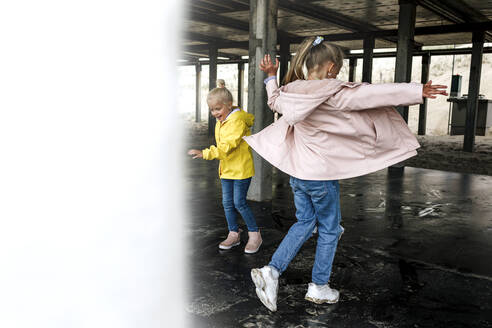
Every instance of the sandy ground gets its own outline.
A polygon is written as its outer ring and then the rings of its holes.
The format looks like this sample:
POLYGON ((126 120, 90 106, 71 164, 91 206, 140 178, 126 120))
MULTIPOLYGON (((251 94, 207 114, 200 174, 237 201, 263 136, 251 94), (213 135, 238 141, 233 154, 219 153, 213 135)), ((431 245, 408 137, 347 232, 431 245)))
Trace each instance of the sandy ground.
MULTIPOLYGON (((463 136, 418 136, 421 147, 418 151, 418 156, 411 158, 404 163, 407 166, 457 172, 488 175, 492 175, 492 137, 487 137, 477 136, 475 140, 476 144, 474 152, 471 153, 462 151, 463 145, 463 136)), ((207 122, 197 123, 186 121, 185 128, 189 137, 203 136, 207 133, 207 122)))
POLYGON ((492 175, 492 137, 488 137, 476 136, 475 143, 475 149, 473 153, 463 151, 463 136, 417 136, 422 147, 417 151, 419 155, 406 161, 405 165, 408 166, 448 171, 488 175, 492 175))

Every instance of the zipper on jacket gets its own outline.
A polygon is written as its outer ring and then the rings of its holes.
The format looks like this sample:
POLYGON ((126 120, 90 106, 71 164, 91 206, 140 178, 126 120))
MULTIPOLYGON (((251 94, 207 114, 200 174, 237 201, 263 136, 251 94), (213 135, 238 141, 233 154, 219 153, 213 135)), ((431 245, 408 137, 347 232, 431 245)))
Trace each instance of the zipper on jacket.
MULTIPOLYGON (((220 142, 220 132, 222 125, 221 121, 220 123, 219 121, 219 130, 217 134, 218 135, 218 139, 216 140, 217 146, 216 144, 217 148, 217 150, 220 142)), ((219 177, 223 176, 222 175, 222 171, 221 162, 223 161, 219 161, 219 177)))

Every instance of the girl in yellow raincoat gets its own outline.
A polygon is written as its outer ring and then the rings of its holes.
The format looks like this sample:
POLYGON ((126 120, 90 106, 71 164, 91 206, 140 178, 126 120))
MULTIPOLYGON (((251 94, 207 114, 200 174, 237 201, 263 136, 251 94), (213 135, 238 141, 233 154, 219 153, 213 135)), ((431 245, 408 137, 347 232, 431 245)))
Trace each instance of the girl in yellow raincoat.
POLYGON ((236 210, 241 214, 248 228, 248 242, 245 248, 245 253, 255 253, 259 250, 262 240, 255 218, 246 201, 246 196, 254 171, 252 153, 249 146, 241 137, 251 135, 250 128, 255 120, 253 115, 244 111, 237 107, 232 106, 232 95, 227 88, 215 88, 208 93, 207 100, 211 113, 217 120, 215 128, 215 137, 217 146, 212 145, 208 148, 201 150, 192 149, 187 153, 195 158, 202 158, 206 160, 220 159, 219 170, 219 176, 221 180, 223 205, 228 225, 229 233, 227 238, 219 244, 219 249, 229 249, 240 244, 240 234, 242 230, 238 228, 236 210))

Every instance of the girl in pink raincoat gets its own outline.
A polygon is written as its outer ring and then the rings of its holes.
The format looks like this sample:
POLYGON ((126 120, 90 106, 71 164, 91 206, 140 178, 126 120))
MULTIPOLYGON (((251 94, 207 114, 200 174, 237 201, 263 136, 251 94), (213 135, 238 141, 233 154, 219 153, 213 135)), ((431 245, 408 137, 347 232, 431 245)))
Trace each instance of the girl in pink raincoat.
POLYGON ((294 195, 297 221, 289 230, 267 266, 252 270, 251 275, 256 287, 256 293, 264 305, 272 311, 276 311, 278 280, 304 243, 311 236, 314 226, 318 226, 318 237, 312 276, 305 299, 317 303, 337 303, 340 293, 328 285, 338 240, 343 230, 340 225, 339 179, 349 178, 371 173, 402 161, 417 154, 418 142, 404 121, 393 106, 404 106, 422 103, 423 97, 434 98, 439 94, 446 95, 445 86, 415 83, 398 83, 374 84, 345 82, 336 79, 343 62, 343 52, 337 46, 323 41, 321 37, 306 39, 300 46, 285 77, 285 85, 279 88, 276 79, 279 63, 274 64, 268 54, 263 59, 259 68, 269 75, 265 80, 268 97, 268 104, 272 110, 281 114, 281 118, 257 134, 243 138, 255 151, 273 165, 291 176, 290 182, 294 195))

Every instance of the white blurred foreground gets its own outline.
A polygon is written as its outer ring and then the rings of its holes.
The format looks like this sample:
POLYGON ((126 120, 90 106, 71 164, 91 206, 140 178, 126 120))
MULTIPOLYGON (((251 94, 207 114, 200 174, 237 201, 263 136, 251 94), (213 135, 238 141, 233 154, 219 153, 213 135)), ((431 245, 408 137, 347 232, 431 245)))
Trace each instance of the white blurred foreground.
POLYGON ((0 328, 133 327, 183 327, 183 266, 181 233, 184 216, 181 210, 181 201, 178 153, 180 149, 180 129, 176 127, 175 68, 180 11, 179 1, 117 1, 113 0, 65 1, 3 1, 0 7, 0 44, 0 208, 0 328))

